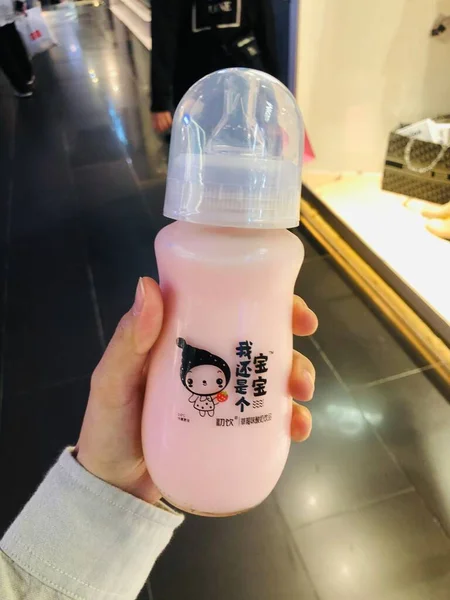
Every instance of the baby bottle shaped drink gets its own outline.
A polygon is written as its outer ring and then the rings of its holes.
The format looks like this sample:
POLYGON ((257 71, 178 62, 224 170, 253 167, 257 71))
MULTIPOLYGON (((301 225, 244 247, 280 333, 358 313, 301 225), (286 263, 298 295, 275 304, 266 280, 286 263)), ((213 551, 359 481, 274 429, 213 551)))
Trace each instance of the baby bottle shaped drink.
POLYGON ((186 93, 174 116, 164 214, 176 220, 158 234, 155 245, 165 313, 162 333, 151 355, 143 419, 143 445, 147 467, 156 486, 170 503, 188 512, 213 516, 233 515, 260 504, 273 489, 284 468, 290 445, 290 424, 292 404, 287 389, 292 360, 292 291, 305 253, 297 237, 285 229, 298 226, 303 144, 302 119, 293 96, 280 82, 265 73, 244 69, 225 69, 203 78, 186 93))

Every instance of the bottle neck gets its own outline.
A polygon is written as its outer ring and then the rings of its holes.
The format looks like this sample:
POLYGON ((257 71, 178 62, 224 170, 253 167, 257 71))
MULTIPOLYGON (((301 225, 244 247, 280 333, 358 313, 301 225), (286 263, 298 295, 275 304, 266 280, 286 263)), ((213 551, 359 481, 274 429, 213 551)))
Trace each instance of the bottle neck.
POLYGON ((254 237, 256 238, 278 233, 282 231, 288 231, 284 228, 250 227, 237 227, 208 224, 194 223, 187 221, 177 220, 175 222, 180 230, 184 229, 192 231, 203 232, 219 236, 239 236, 254 237))

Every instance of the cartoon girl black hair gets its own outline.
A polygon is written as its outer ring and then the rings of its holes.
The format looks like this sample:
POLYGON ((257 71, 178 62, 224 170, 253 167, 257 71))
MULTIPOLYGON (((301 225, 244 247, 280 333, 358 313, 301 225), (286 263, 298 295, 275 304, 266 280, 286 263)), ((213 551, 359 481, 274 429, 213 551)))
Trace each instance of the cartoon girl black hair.
POLYGON ((176 343, 182 350, 182 355, 180 373, 180 377, 183 384, 191 393, 189 400, 203 418, 207 413, 210 417, 214 416, 216 404, 228 400, 228 394, 224 391, 230 381, 231 373, 229 366, 223 359, 205 350, 194 347, 190 345, 182 338, 178 338, 176 343))

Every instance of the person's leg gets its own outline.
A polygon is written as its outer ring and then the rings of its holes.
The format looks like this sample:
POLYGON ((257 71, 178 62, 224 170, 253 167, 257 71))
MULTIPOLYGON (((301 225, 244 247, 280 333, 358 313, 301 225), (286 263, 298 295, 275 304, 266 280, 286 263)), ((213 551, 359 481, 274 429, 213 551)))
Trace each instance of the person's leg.
POLYGON ((32 65, 26 49, 21 37, 16 28, 14 23, 11 33, 11 46, 15 57, 16 57, 19 68, 23 74, 26 82, 30 82, 34 78, 32 65))
POLYGON ((13 23, 0 27, 0 68, 2 69, 12 85, 18 93, 23 94, 27 93, 29 89, 27 82, 26 76, 23 72, 11 46, 11 38, 14 38, 14 34, 18 34, 13 23))

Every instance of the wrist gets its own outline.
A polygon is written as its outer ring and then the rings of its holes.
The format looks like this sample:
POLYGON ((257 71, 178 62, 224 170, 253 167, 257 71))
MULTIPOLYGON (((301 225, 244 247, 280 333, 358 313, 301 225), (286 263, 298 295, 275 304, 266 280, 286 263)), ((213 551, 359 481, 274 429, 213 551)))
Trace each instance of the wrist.
POLYGON ((127 461, 120 461, 120 463, 107 461, 95 458, 82 448, 78 446, 73 450, 73 456, 84 469, 99 479, 113 486, 122 491, 153 505, 157 504, 162 498, 161 494, 150 478, 143 459, 127 461))

